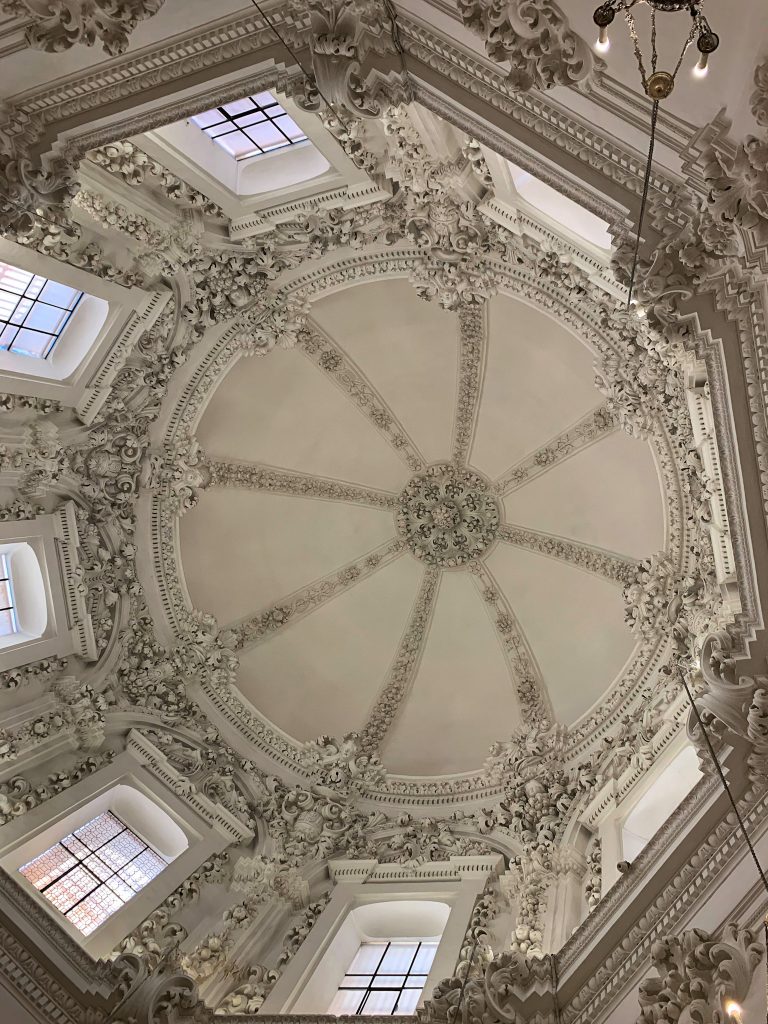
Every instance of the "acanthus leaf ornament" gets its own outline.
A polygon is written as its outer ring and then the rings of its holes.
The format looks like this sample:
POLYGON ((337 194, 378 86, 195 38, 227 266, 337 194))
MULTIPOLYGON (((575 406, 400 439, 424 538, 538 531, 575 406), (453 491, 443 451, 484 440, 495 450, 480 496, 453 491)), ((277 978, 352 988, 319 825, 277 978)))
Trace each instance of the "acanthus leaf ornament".
POLYGON ((49 52, 61 52, 77 44, 92 46, 99 40, 107 53, 113 56, 123 53, 128 46, 130 34, 139 22, 156 14, 164 4, 164 0, 89 0, 88 4, 80 0, 4 0, 0 5, 6 12, 31 19, 32 23, 26 33, 27 42, 32 47, 49 52))
POLYGON ((496 0, 457 0, 458 11, 465 26, 484 38, 487 55, 498 63, 510 63, 509 79, 516 89, 523 91, 589 83, 596 75, 596 62, 588 43, 571 28, 564 12, 554 0, 511 0, 502 4, 496 0))

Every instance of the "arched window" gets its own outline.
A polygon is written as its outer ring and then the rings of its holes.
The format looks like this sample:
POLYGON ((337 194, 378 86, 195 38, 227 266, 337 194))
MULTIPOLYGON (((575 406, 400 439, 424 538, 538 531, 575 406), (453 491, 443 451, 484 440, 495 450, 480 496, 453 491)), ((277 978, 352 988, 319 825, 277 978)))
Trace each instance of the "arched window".
MULTIPOLYGON (((84 936, 88 936, 153 881, 188 845, 187 837, 170 816, 144 794, 131 786, 120 784, 82 808, 73 822, 70 816, 56 827, 57 840, 50 844, 51 828, 34 844, 39 850, 41 842, 50 845, 18 866, 18 872, 43 900, 57 911, 84 936)), ((23 852, 32 852, 26 843, 23 852)))
POLYGON ((296 1013, 328 1013, 338 1015, 409 1015, 414 1013, 424 991, 451 909, 446 902, 424 899, 391 899, 369 902, 353 908, 347 913, 293 1007, 296 1013))
POLYGON ((0 649, 18 645, 41 637, 46 630, 48 618, 46 590, 38 558, 30 544, 25 542, 0 544, 0 649))
POLYGON ((327 1012, 335 1015, 413 1014, 423 990, 437 950, 438 940, 417 938, 396 940, 383 939, 362 941, 327 1012))

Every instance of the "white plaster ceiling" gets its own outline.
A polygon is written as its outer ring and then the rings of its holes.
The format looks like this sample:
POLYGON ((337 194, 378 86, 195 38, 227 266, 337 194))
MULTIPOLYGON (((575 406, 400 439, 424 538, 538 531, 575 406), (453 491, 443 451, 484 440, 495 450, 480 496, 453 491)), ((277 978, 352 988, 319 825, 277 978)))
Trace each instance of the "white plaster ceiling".
MULTIPOLYGON (((425 566, 407 549, 316 603, 307 613, 243 646, 238 681, 242 694, 272 723, 299 741, 363 729, 389 675, 425 575, 425 566)), ((398 537, 392 509, 258 490, 216 486, 203 490, 198 505, 179 521, 184 578, 194 607, 213 614, 224 628, 286 603, 284 599, 398 537)), ((398 493, 413 475, 405 460, 335 382, 300 347, 236 362, 213 395, 196 432, 207 458, 256 463, 398 493)), ((386 768, 397 774, 438 775, 480 768, 493 741, 504 738, 522 721, 517 689, 496 628, 497 612, 483 597, 477 576, 462 568, 442 571, 427 633, 404 700, 379 749, 386 768)), ((352 361, 429 462, 449 462, 458 376, 459 326, 457 315, 420 300, 408 281, 392 280, 356 285, 316 301, 311 314, 318 331, 352 361)), ((559 722, 572 723, 607 691, 633 652, 634 642, 624 623, 621 586, 552 557, 496 539, 483 560, 517 621, 546 685, 547 697, 559 722)), ((493 480, 602 403, 593 383, 593 354, 558 322, 510 297, 498 296, 489 303, 485 376, 469 466, 493 480)), ((650 446, 616 432, 610 432, 505 496, 503 522, 599 547, 629 558, 644 558, 664 546, 663 503, 650 446)))

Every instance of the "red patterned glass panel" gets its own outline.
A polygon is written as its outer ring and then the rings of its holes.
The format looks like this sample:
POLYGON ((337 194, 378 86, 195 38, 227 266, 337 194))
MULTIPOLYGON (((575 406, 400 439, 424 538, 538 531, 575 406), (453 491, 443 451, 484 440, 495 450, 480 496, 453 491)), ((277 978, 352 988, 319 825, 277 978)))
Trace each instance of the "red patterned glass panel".
POLYGON ((105 812, 84 825, 19 870, 33 885, 84 934, 88 935, 153 879, 167 866, 167 862, 150 848, 118 818, 110 812, 105 812))

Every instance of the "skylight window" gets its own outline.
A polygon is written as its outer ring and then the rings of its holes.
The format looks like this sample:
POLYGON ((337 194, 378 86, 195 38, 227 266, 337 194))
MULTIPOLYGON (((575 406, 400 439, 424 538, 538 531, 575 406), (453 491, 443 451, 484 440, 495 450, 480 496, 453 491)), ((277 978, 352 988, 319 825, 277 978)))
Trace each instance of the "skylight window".
POLYGON ((0 553, 0 636, 9 636, 19 632, 18 618, 16 612, 11 578, 7 555, 0 553))
POLYGON ((160 874, 168 863, 126 826, 122 820, 110 812, 105 812, 64 837, 55 845, 19 869, 26 879, 84 935, 88 935, 160 874))
POLYGON ((0 351, 9 351, 15 354, 44 359, 49 356, 80 300, 83 296, 83 292, 0 261, 0 351))
POLYGON ((228 153, 237 160, 268 153, 304 141, 307 137, 270 92, 265 91, 221 106, 192 117, 191 121, 228 153))

